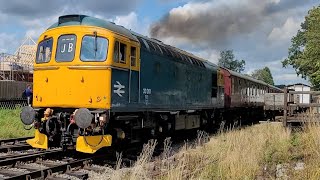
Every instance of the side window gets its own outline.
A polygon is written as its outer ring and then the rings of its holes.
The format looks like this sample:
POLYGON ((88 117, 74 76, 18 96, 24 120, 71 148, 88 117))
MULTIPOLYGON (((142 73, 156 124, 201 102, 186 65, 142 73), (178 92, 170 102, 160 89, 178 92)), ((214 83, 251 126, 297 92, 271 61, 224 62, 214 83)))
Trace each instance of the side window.
POLYGON ((56 61, 59 62, 71 62, 74 58, 75 51, 76 47, 76 35, 63 35, 58 38, 58 41, 56 53, 56 61))
POLYGON ((115 43, 114 50, 114 54, 113 58, 114 62, 119 63, 119 43, 117 40, 115 43))
POLYGON ((80 58, 82 61, 86 61, 93 62, 91 61, 101 62, 106 60, 108 47, 108 41, 106 38, 86 35, 86 36, 83 37, 81 47, 81 51, 80 58))
POLYGON ((131 66, 136 66, 136 47, 131 47, 131 55, 130 57, 131 61, 131 66))
POLYGON ((126 45, 117 41, 115 42, 114 51, 114 58, 113 56, 114 62, 119 63, 127 64, 126 63, 126 45))
POLYGON ((46 39, 40 42, 37 49, 36 63, 45 63, 50 61, 52 52, 53 39, 51 38, 47 39, 46 39))
POLYGON ((251 94, 253 97, 254 93, 254 86, 255 85, 251 84, 251 94))
POLYGON ((255 96, 257 96, 257 86, 255 84, 255 96))
POLYGON ((126 64, 126 45, 122 43, 120 43, 120 52, 119 57, 120 63, 126 64))

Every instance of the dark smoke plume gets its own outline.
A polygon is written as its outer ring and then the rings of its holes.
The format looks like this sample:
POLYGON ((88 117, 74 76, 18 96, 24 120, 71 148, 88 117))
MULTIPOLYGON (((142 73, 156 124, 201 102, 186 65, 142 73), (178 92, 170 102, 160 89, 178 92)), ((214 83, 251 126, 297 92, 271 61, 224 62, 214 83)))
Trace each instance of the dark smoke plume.
POLYGON ((216 45, 229 42, 232 38, 237 36, 240 34, 248 34, 257 30, 258 27, 268 18, 278 15, 283 11, 286 11, 303 3, 301 0, 238 0, 240 1, 230 0, 226 1, 222 0, 212 0, 208 1, 193 1, 181 7, 173 9, 164 17, 159 21, 152 24, 150 30, 151 37, 162 39, 171 37, 185 39, 195 43, 202 43, 204 42, 211 45, 216 45))

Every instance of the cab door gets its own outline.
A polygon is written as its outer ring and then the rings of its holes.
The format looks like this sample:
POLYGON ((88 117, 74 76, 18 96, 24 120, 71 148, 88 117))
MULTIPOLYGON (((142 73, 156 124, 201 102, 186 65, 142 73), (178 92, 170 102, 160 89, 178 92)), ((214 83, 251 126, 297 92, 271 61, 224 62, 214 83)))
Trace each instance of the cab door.
POLYGON ((140 64, 139 55, 139 45, 137 42, 130 40, 130 41, 120 37, 115 40, 113 49, 113 62, 111 88, 112 86, 112 99, 111 97, 113 107, 123 107, 129 104, 137 104, 139 101, 139 85, 140 77, 139 70, 140 64))

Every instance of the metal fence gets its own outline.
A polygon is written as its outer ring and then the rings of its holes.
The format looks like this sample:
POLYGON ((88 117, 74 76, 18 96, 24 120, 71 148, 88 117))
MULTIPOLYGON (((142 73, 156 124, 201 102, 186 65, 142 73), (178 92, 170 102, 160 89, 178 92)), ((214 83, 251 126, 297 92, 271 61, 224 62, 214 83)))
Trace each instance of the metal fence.
POLYGON ((22 98, 18 98, 16 99, 4 100, 0 100, 0 109, 13 109, 20 108, 26 106, 27 106, 27 100, 22 98))
POLYGON ((0 100, 15 100, 21 98, 22 98, 22 94, 28 85, 32 85, 31 83, 20 81, 0 81, 0 100))
POLYGON ((31 83, 20 81, 6 81, 0 80, 0 108, 3 109, 13 109, 18 107, 22 107, 27 105, 27 101, 25 97, 24 99, 22 96, 22 94, 25 90, 27 86, 28 85, 32 85, 31 83))

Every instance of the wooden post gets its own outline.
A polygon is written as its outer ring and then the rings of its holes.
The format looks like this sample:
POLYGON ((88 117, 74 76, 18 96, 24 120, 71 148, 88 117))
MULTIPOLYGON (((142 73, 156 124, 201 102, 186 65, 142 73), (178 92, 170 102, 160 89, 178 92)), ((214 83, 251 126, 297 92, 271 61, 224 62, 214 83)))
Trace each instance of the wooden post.
POLYGON ((288 91, 287 87, 285 87, 284 92, 284 110, 283 114, 284 112, 283 117, 283 126, 286 127, 287 125, 287 114, 288 102, 287 104, 288 100, 288 91))

